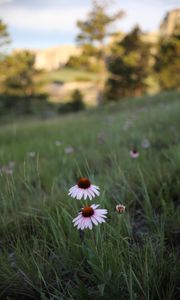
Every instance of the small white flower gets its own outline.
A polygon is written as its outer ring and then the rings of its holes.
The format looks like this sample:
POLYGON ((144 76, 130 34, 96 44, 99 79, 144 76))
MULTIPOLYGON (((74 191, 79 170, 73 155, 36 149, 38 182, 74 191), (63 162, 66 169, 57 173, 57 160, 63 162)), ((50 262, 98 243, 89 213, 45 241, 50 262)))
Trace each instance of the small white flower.
POLYGON ((69 146, 65 148, 64 151, 66 154, 70 154, 74 152, 74 148, 71 146, 69 146))
POLYGON ((32 151, 31 151, 27 153, 28 156, 32 158, 35 157, 36 153, 32 151))
POLYGON ((57 140, 56 142, 55 140, 55 145, 57 146, 61 146, 62 144, 62 142, 57 140))
POLYGON ((7 175, 13 175, 13 169, 8 167, 9 166, 2 166, 0 170, 1 174, 3 173, 7 175))
POLYGON ((116 206, 116 211, 121 214, 125 212, 125 208, 127 207, 123 206, 125 205, 119 204, 117 205, 116 206))
POLYGON ((126 131, 133 126, 133 123, 132 122, 128 120, 128 121, 125 122, 123 126, 123 130, 126 131))
POLYGON ((70 188, 69 191, 68 195, 70 195, 72 197, 78 199, 76 200, 81 200, 83 197, 85 201, 88 196, 91 201, 92 199, 92 198, 100 195, 99 188, 98 186, 94 185, 93 186, 88 178, 80 178, 76 185, 70 188))
POLYGON ((132 158, 138 158, 140 154, 139 153, 137 150, 134 149, 129 152, 129 153, 132 158))
POLYGON ((93 226, 94 225, 98 225, 98 223, 101 223, 106 222, 105 218, 107 218, 106 213, 107 215, 107 210, 105 209, 96 209, 100 206, 98 205, 93 204, 93 205, 82 208, 81 212, 79 214, 72 222, 74 223, 74 227, 78 226, 77 227, 77 229, 79 229, 83 230, 87 228, 89 228, 91 231, 93 226))
POLYGON ((142 148, 147 149, 150 147, 150 143, 148 139, 145 138, 142 142, 141 144, 142 148))
POLYGON ((99 144, 104 144, 106 140, 106 136, 104 132, 99 132, 97 136, 97 140, 99 144))
POLYGON ((10 169, 13 169, 15 165, 15 162, 13 161, 9 161, 8 166, 10 169))

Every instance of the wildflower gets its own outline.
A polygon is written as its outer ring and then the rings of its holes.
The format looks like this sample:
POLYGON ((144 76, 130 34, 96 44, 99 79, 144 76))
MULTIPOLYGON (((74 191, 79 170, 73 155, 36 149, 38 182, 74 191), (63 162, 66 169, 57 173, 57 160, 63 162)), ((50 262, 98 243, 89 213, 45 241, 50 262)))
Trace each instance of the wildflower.
POLYGON ((15 162, 13 161, 9 161, 8 166, 10 169, 13 169, 15 165, 15 162))
POLYGON ((121 214, 125 212, 125 208, 127 207, 123 206, 125 205, 119 204, 117 205, 116 206, 116 211, 121 214))
POLYGON ((4 173, 7 175, 13 175, 13 169, 11 169, 8 167, 7 166, 4 170, 4 173))
POLYGON ((13 169, 12 169, 7 166, 2 166, 0 170, 1 174, 3 174, 3 173, 7 175, 13 175, 13 169))
POLYGON ((138 158, 140 154, 139 153, 137 150, 134 149, 129 152, 131 153, 129 153, 132 158, 138 158))
POLYGON ((68 195, 70 195, 72 197, 77 199, 78 200, 82 199, 84 196, 84 199, 85 201, 88 196, 91 201, 92 199, 92 198, 100 195, 99 188, 98 186, 94 185, 92 185, 89 179, 84 177, 79 179, 76 185, 70 188, 69 191, 68 195))
POLYGON ((104 132, 99 132, 97 136, 97 140, 99 144, 104 144, 106 140, 106 136, 104 132))
POLYGON ((55 140, 55 145, 57 146, 61 146, 62 144, 62 142, 57 140, 56 142, 55 140))
POLYGON ((65 148, 64 151, 66 154, 70 154, 74 152, 74 148, 71 146, 69 146, 65 148))
POLYGON ((142 148, 146 149, 150 147, 150 143, 148 139, 145 138, 142 142, 141 144, 142 148))
POLYGON ((35 157, 36 153, 32 151, 28 152, 27 155, 31 158, 35 157))
POLYGON ((94 205, 84 207, 79 214, 72 222, 74 223, 74 227, 77 226, 77 229, 81 229, 82 230, 88 228, 91 230, 92 230, 93 225, 98 225, 98 223, 101 223, 106 222, 105 218, 107 218, 106 213, 107 215, 107 210, 105 209, 98 209, 99 205, 92 204, 94 205))
POLYGON ((123 126, 123 130, 126 131, 133 126, 133 123, 132 122, 128 120, 128 121, 125 122, 123 126))

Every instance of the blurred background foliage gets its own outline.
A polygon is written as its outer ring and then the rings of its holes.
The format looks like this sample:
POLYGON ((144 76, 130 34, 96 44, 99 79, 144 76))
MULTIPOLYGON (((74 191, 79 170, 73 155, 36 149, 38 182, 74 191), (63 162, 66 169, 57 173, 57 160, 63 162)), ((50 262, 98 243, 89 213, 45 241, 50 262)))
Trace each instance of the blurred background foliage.
POLYGON ((92 91, 94 90, 96 101, 96 105, 101 105, 111 101, 119 101, 125 97, 135 97, 144 95, 150 92, 157 92, 169 90, 174 90, 180 88, 180 77, 178 76, 180 69, 180 24, 178 21, 171 34, 162 36, 153 44, 143 38, 144 34, 137 25, 130 32, 125 34, 113 30, 112 24, 125 16, 125 12, 120 10, 113 14, 107 13, 111 5, 100 1, 92 1, 92 9, 89 13, 84 21, 78 21, 77 26, 79 30, 76 40, 81 52, 79 55, 71 55, 65 66, 57 71, 57 78, 52 83, 53 92, 64 85, 66 77, 73 79, 75 72, 79 72, 72 82, 75 82, 74 94, 72 88, 69 92, 68 96, 59 96, 58 102, 67 102, 63 103, 50 104, 51 95, 46 87, 50 82, 50 78, 54 76, 44 70, 38 70, 35 66, 35 53, 28 50, 18 50, 8 54, 4 51, 4 46, 10 42, 10 37, 8 33, 8 26, 1 19, 0 24, 0 113, 31 114, 37 113, 50 115, 80 110, 86 107, 81 91, 78 87, 78 82, 88 82, 92 84, 87 93, 91 96, 92 91), (77 104, 77 98, 81 104, 77 104), (71 104, 74 100, 75 104, 71 104))

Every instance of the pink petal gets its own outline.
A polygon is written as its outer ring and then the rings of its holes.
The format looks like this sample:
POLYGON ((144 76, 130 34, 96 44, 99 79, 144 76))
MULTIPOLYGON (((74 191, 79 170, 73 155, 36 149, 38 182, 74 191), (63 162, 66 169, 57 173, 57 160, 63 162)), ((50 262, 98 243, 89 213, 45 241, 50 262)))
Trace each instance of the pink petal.
POLYGON ((77 195, 77 199, 80 200, 82 198, 83 194, 83 190, 81 189, 80 188, 77 195))
POLYGON ((78 227, 77 225, 77 229, 81 229, 82 224, 83 220, 84 219, 80 219, 79 222, 78 227))
POLYGON ((88 228, 90 226, 91 222, 90 218, 88 217, 87 216, 85 224, 85 228, 88 228))
POLYGON ((77 194, 78 194, 79 188, 78 188, 74 189, 74 191, 72 193, 72 197, 76 198, 77 194))
POLYGON ((90 206, 95 210, 97 210, 95 209, 101 205, 97 204, 99 205, 93 204, 90 206))
POLYGON ((74 223, 75 226, 81 223, 82 219, 83 218, 76 220, 74 223))
POLYGON ((107 214, 107 210, 105 209, 96 209, 96 214, 107 214))
POLYGON ((86 227, 85 228, 93 229, 92 228, 92 222, 90 218, 88 217, 89 218, 85 218, 87 219, 86 222, 86 227))
POLYGON ((80 219, 82 217, 82 213, 81 213, 75 218, 74 218, 72 222, 76 222, 75 221, 80 219))
POLYGON ((90 200, 92 200, 92 197, 88 190, 86 191, 90 200))
POLYGON ((96 190, 96 191, 93 192, 98 196, 100 195, 100 192, 96 190))
POLYGON ((90 219, 89 228, 91 231, 93 226, 93 225, 91 220, 90 219))
POLYGON ((94 216, 99 223, 105 222, 105 221, 102 217, 98 216, 95 216, 94 214, 94 216))
POLYGON ((89 195, 90 194, 93 196, 91 197, 95 197, 95 195, 93 191, 90 189, 92 188, 88 188, 89 195))
POLYGON ((95 185, 91 185, 92 187, 96 189, 101 189, 99 187, 95 185))
POLYGON ((85 219, 84 217, 81 223, 81 228, 83 231, 85 224, 85 219))
POLYGON ((84 192, 84 199, 85 201, 88 195, 87 191, 85 189, 84 192))
POLYGON ((69 191, 73 191, 75 189, 79 187, 76 185, 74 186, 69 189, 69 191))
POLYGON ((92 222, 96 225, 98 225, 98 221, 96 219, 96 217, 95 219, 92 215, 91 218, 92 222))

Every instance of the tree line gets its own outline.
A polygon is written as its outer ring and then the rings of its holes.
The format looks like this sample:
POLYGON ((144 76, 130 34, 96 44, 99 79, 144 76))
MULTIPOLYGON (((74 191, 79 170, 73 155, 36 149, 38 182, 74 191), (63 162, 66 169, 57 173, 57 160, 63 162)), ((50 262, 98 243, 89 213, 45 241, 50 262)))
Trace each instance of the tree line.
POLYGON ((143 40, 143 33, 139 27, 135 26, 130 33, 124 34, 113 31, 112 24, 126 15, 121 10, 111 15, 108 12, 108 4, 103 1, 94 0, 92 9, 84 21, 78 21, 77 25, 79 29, 79 33, 77 37, 77 43, 82 47, 82 54, 78 57, 71 56, 67 65, 72 67, 88 69, 96 72, 98 80, 97 84, 98 94, 97 99, 100 104, 102 100, 113 101, 117 101, 124 97, 140 96, 148 92, 150 84, 149 81, 153 81, 158 87, 158 91, 176 89, 180 87, 180 79, 179 75, 180 67, 180 24, 179 22, 170 36, 166 36, 160 37, 156 45, 150 43, 143 40))

